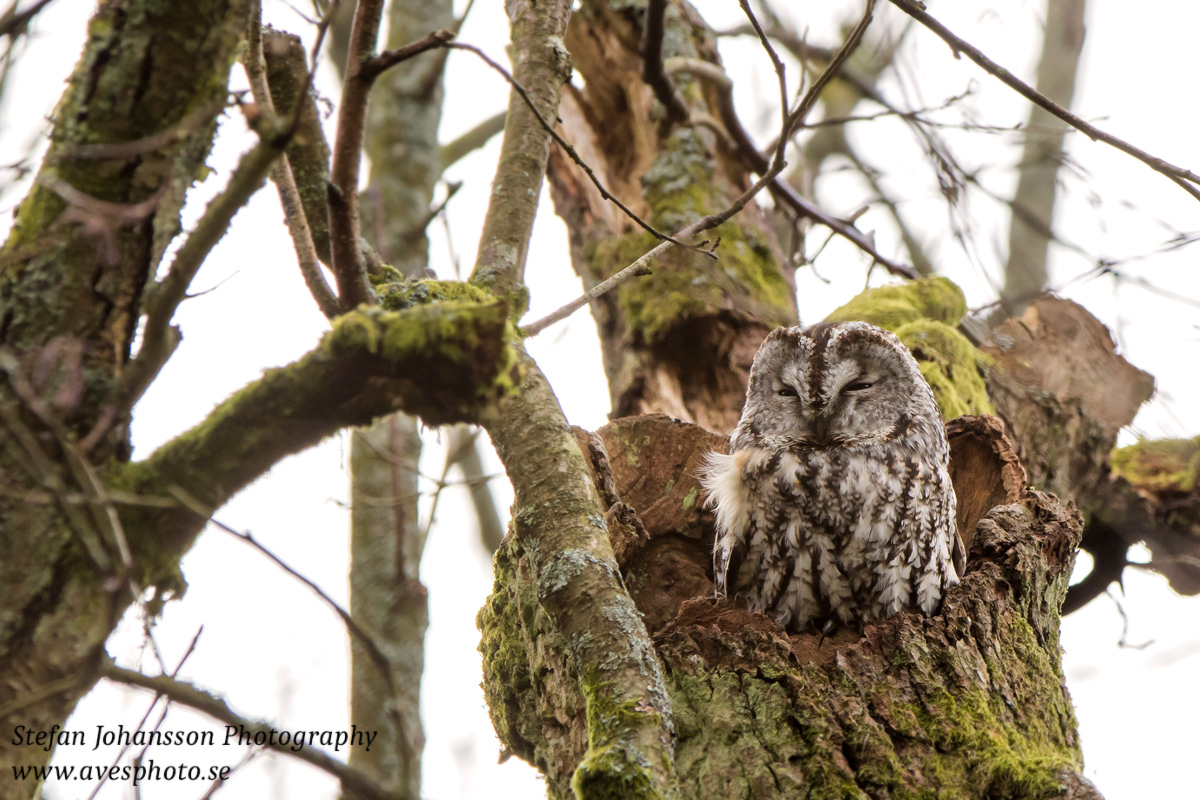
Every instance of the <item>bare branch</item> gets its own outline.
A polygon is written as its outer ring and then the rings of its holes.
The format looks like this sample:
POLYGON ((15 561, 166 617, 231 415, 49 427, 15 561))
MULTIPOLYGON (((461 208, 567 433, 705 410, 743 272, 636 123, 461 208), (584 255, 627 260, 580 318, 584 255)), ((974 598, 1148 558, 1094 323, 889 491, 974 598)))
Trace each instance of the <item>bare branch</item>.
MULTIPOLYGON (((786 144, 795 125, 803 120, 821 92, 859 43, 872 18, 875 0, 867 0, 864 14, 827 67, 809 89, 793 111, 785 112, 779 140, 773 159, 763 170, 760 163, 763 159, 759 155, 760 165, 754 168, 761 174, 759 180, 722 212, 705 217, 684 229, 689 236, 716 227, 741 211, 755 195, 765 187, 774 183, 775 179, 786 165, 784 158, 786 144)), ((764 35, 761 40, 775 62, 779 60, 764 35)), ((786 87, 781 76, 781 91, 786 99, 786 87)), ((842 223, 840 233, 852 227, 842 223)), ((869 252, 878 258, 872 245, 869 252)))
POLYGON ((563 138, 537 109, 525 88, 521 86, 509 72, 475 46, 454 42, 450 42, 443 45, 449 48, 472 52, 503 77, 526 104, 540 125, 585 173, 604 199, 613 203, 630 219, 657 238, 696 252, 706 252, 660 231, 633 212, 621 200, 610 193, 603 185, 592 169, 579 155, 575 148, 563 138))
POLYGON ((548 315, 528 325, 521 328, 521 333, 527 337, 535 336, 549 326, 568 317, 577 310, 632 278, 652 274, 648 264, 651 259, 651 254, 658 251, 658 247, 644 255, 632 264, 593 287, 584 294, 548 315))
POLYGON ((25 33, 29 22, 53 0, 38 0, 33 5, 21 12, 16 12, 17 0, 13 0, 12 4, 6 12, 0 19, 0 36, 14 37, 25 33))
POLYGON ((339 299, 343 309, 352 309, 361 304, 373 302, 374 294, 368 282, 359 246, 358 184, 360 163, 365 134, 367 102, 372 79, 363 74, 366 54, 374 50, 384 4, 382 0, 362 0, 357 4, 351 32, 341 97, 328 193, 332 266, 338 288, 339 299))
MULTIPOLYGON (((720 110, 722 122, 732 143, 749 168, 761 176, 770 171, 773 163, 760 153, 741 123, 733 103, 732 84, 727 75, 716 65, 696 59, 679 58, 666 60, 666 69, 671 73, 685 71, 709 81, 720 89, 720 110)), ((919 273, 909 265, 893 261, 879 253, 869 238, 848 221, 842 220, 823 210, 801 195, 776 174, 766 185, 777 201, 788 206, 798 215, 809 218, 831 229, 869 255, 892 274, 911 279, 919 277, 919 273)), ((819 79, 806 95, 807 102, 802 101, 789 118, 801 119, 816 99, 813 89, 820 90, 828 81, 819 79)), ((846 54, 837 64, 831 63, 822 75, 838 74, 845 58, 853 50, 845 45, 837 52, 846 54)), ((780 151, 777 143, 776 157, 780 151)))
MULTIPOLYGON (((225 190, 210 203, 193 231, 179 249, 166 275, 148 294, 146 301, 146 319, 142 348, 138 356, 122 376, 118 390, 118 397, 132 397, 133 382, 147 385, 158 371, 153 365, 169 354, 170 322, 196 273, 211 250, 224 235, 232 218, 259 189, 277 158, 281 155, 289 137, 287 132, 270 131, 257 146, 242 157, 225 190), (142 352, 146 353, 146 360, 142 361, 142 352)), ((271 118, 267 123, 272 126, 275 120, 271 118)))
POLYGON ((1194 197, 1200 200, 1200 188, 1192 184, 1200 184, 1200 175, 1169 163, 1095 127, 1017 78, 1004 68, 990 59, 975 47, 951 32, 925 11, 923 5, 917 0, 889 0, 896 6, 934 32, 950 46, 956 58, 964 54, 987 72, 1029 100, 1087 135, 1091 139, 1101 141, 1135 158, 1174 182, 1194 197))
POLYGON ((349 634, 359 641, 366 649, 390 688, 393 695, 397 695, 397 689, 392 682, 392 674, 388 659, 372 636, 357 623, 351 615, 313 581, 290 566, 272 551, 260 542, 249 532, 238 531, 213 517, 212 512, 179 485, 168 486, 168 492, 183 505, 214 526, 246 543, 261 553, 288 574, 305 585, 323 601, 341 619, 349 634))
POLYGON ((114 682, 150 690, 180 704, 201 712, 229 726, 244 728, 246 733, 251 736, 262 734, 268 738, 267 747, 281 754, 297 758, 337 778, 345 789, 370 800, 400 800, 408 795, 396 795, 379 785, 370 777, 317 749, 307 746, 294 751, 290 745, 277 744, 276 730, 269 724, 248 719, 233 712, 224 700, 194 686, 166 675, 152 676, 117 666, 112 660, 106 658, 101 661, 98 672, 101 676, 114 682))
MULTIPOLYGON (((301 274, 314 300, 324 315, 330 320, 341 312, 340 305, 321 272, 317 251, 287 154, 285 152, 272 167, 272 178, 278 191, 286 222, 297 256, 301 274)), ((251 22, 249 36, 249 52, 244 65, 255 101, 260 107, 274 115, 275 110, 268 82, 261 23, 261 1, 256 6, 256 18, 251 22)), ((298 102, 292 112, 297 119, 303 114, 303 105, 298 102)))
POLYGON ((441 159, 443 168, 447 168, 475 150, 481 148, 496 135, 503 131, 507 117, 507 112, 502 111, 488 118, 455 139, 441 147, 441 159))
POLYGON ((402 47, 386 51, 366 61, 362 66, 358 74, 361 79, 372 82, 381 74, 388 69, 429 50, 441 47, 454 38, 455 32, 448 30, 438 30, 423 38, 402 47))
POLYGON ((211 123, 213 119, 227 104, 224 99, 215 99, 193 110, 177 123, 159 132, 136 140, 123 142, 78 144, 64 148, 47 158, 47 163, 55 163, 76 159, 109 159, 116 160, 136 157, 185 139, 205 125, 211 123))

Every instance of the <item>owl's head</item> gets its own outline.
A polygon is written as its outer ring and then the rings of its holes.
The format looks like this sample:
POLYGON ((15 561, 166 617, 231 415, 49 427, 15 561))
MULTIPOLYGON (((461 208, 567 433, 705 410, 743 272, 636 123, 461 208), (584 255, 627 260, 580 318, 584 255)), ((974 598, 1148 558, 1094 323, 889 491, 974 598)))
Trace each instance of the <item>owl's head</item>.
POLYGON ((749 446, 783 447, 796 446, 829 447, 902 436, 914 422, 940 421, 933 395, 910 352, 893 333, 863 322, 820 323, 807 328, 777 328, 767 336, 753 362, 743 414, 733 437, 734 450, 749 446))

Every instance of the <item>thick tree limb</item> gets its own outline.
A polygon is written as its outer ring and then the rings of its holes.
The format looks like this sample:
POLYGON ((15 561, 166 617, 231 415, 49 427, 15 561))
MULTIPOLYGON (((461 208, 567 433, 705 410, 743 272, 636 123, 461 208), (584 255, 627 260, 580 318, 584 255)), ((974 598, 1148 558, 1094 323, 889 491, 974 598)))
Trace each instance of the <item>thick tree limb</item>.
POLYGON ((513 20, 512 81, 522 86, 528 100, 514 89, 510 94, 507 119, 489 210, 486 216, 471 282, 509 301, 518 319, 527 306, 527 292, 522 285, 529 233, 536 210, 549 154, 550 136, 541 122, 556 119, 562 85, 570 78, 570 57, 562 43, 570 13, 570 3, 555 0, 537 5, 520 3, 509 6, 518 14, 513 20))
MULTIPOLYGON (((535 363, 522 352, 519 365, 524 377, 521 388, 484 421, 516 492, 514 535, 530 555, 529 566, 538 587, 536 603, 566 639, 567 668, 561 675, 584 700, 588 718, 586 755, 568 766, 576 793, 583 796, 653 797, 670 793, 673 750, 671 711, 659 665, 644 626, 622 584, 606 534, 601 505, 584 460, 551 389, 535 363)), ((570 12, 569 0, 511 5, 514 76, 537 107, 536 115, 515 91, 510 99, 509 120, 472 282, 503 296, 521 295, 524 260, 549 151, 549 136, 537 117, 554 119, 569 70, 562 42, 570 12)))
MULTIPOLYGON (((65 391, 55 391, 55 411, 67 436, 86 437, 112 406, 138 328, 144 290, 179 229, 179 213, 187 190, 204 172, 218 113, 227 100, 227 76, 249 17, 246 0, 201 0, 173 3, 128 0, 98 5, 88 39, 55 114, 42 178, 62 182, 102 202, 128 206, 157 198, 152 216, 131 225, 109 226, 104 219, 75 210, 42 183, 36 183, 21 205, 0 258, 0 308, 4 342, 27 375, 46 370, 65 391), (81 145, 119 145, 135 142, 139 145, 88 159, 65 159, 81 145)), ((0 453, 7 490, 0 495, 0 638, 0 693, 5 699, 0 725, 9 730, 19 723, 41 731, 63 723, 97 678, 96 654, 132 599, 127 581, 112 581, 93 567, 63 508, 37 499, 42 490, 21 466, 20 445, 10 437, 0 437, 0 453)), ((127 419, 113 419, 92 442, 88 456, 95 464, 120 465, 128 456, 127 419)), ((92 487, 83 486, 64 455, 53 467, 67 498, 78 496, 96 526, 110 509, 92 487)), ((49 753, 21 751, 4 738, 0 740, 0 762, 43 766, 49 753)), ((36 439, 50 444, 59 437, 22 411, 25 426, 37 425, 36 439)), ((10 784, 9 796, 33 796, 36 784, 10 784)), ((120 521, 132 550, 138 534, 123 516, 120 521)), ((121 489, 104 485, 109 500, 121 489)))
MULTIPOLYGON (((642 618, 623 584, 608 535, 604 512, 584 458, 548 384, 531 360, 523 355, 522 366, 527 376, 519 392, 501 405, 495 418, 486 422, 516 493, 511 553, 523 552, 534 591, 526 600, 543 609, 556 632, 554 647, 563 658, 560 688, 586 706, 586 749, 575 731, 570 740, 579 747, 555 761, 555 772, 582 797, 615 796, 643 798, 670 797, 673 778, 674 730, 664 677, 642 618)), ((523 646, 503 638, 513 633, 496 626, 518 624, 520 602, 501 584, 480 615, 485 660, 497 660, 501 650, 523 646)), ((502 685, 510 680, 525 681, 525 676, 505 673, 507 665, 485 672, 485 688, 498 732, 506 731, 508 702, 502 685)))
MULTIPOLYGON (((288 367, 271 370, 218 407, 204 422, 158 449, 145 460, 112 470, 107 478, 111 484, 140 494, 167 495, 175 484, 210 509, 215 509, 285 456, 311 446, 342 428, 369 422, 374 418, 400 410, 423 417, 430 425, 475 419, 483 408, 500 396, 511 379, 504 304, 441 303, 397 312, 366 309, 340 316, 317 348, 288 367)), ((187 548, 204 523, 188 509, 140 509, 131 511, 126 523, 134 553, 147 562, 149 583, 187 548)))

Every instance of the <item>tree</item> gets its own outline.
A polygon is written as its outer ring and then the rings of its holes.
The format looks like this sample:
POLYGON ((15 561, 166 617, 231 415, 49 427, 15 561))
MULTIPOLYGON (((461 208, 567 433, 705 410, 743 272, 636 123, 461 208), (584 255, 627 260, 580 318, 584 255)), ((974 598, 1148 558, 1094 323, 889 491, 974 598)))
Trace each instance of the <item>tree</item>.
MULTIPOLYGON (((472 422, 487 428, 517 495, 512 529, 497 551, 495 592, 480 615, 489 705, 505 745, 546 772, 553 796, 714 796, 745 790, 768 795, 891 796, 897 794, 1096 797, 1079 773, 1079 745, 1059 666, 1058 617, 1084 521, 1070 498, 1124 542, 1162 510, 1109 473, 1108 452, 1149 388, 1087 313, 1065 301, 1038 298, 1026 323, 1005 322, 979 350, 956 328, 967 309, 954 285, 936 278, 867 293, 836 312, 890 326, 916 351, 953 425, 962 529, 973 537, 968 578, 933 621, 904 616, 823 643, 709 599, 709 531, 693 476, 697 460, 736 419, 750 358, 767 329, 797 321, 793 260, 778 230, 819 223, 904 279, 918 271, 879 251, 870 237, 781 179, 787 141, 821 99, 848 81, 874 6, 818 64, 798 104, 781 84, 780 144, 764 156, 741 125, 710 31, 687 5, 585 2, 571 18, 570 2, 512 3, 512 93, 492 198, 470 282, 418 280, 422 253, 399 264, 422 234, 435 176, 400 174, 433 158, 390 163, 386 141, 371 158, 383 214, 371 223, 356 190, 363 139, 371 152, 366 96, 391 79, 393 124, 431 148, 443 51, 459 46, 444 23, 395 13, 389 50, 374 54, 383 2, 359 1, 346 40, 344 84, 329 163, 308 95, 308 69, 286 37, 260 30, 255 7, 242 0, 165 4, 134 0, 100 5, 87 47, 55 116, 51 147, 4 248, 0 306, 3 369, 0 524, 6 538, 0 594, 0 711, 7 724, 49 731, 101 676, 157 690, 223 720, 242 722, 219 700, 173 680, 118 668, 103 657, 104 640, 131 601, 159 609, 179 583, 178 561, 219 506, 278 460, 340 429, 403 412, 430 425, 472 422), (208 251, 269 173, 283 196, 305 279, 332 328, 310 355, 247 386, 195 428, 139 462, 128 459, 128 413, 180 341, 171 319, 208 251), (594 434, 572 430, 523 342, 540 324, 517 328, 525 309, 524 258, 546 170, 601 337, 616 418, 594 434), (257 96, 246 112, 261 138, 164 267, 188 186, 202 174, 233 59, 244 39, 257 96), (1073 336, 1092 348, 1074 353, 1062 344, 1073 336), (1114 403, 1114 375, 1131 389, 1114 403), (574 65, 584 82, 565 89, 574 65)), ((412 541, 367 534, 390 555, 355 554, 360 569, 402 553, 411 565, 355 586, 356 704, 386 727, 394 764, 355 758, 348 767, 309 753, 356 797, 414 796, 412 708, 389 705, 414 658, 402 648, 420 637, 423 598, 411 571, 412 541), (389 632, 387 610, 409 601, 412 623, 389 632)), ((1194 541, 1194 523, 1175 516, 1149 525, 1181 548, 1194 541)), ((1187 189, 1196 176, 1160 163, 1156 167, 1187 189)), ((893 3, 926 25, 938 27, 916 3, 893 3)), ((27 797, 33 783, 3 789, 27 797)))

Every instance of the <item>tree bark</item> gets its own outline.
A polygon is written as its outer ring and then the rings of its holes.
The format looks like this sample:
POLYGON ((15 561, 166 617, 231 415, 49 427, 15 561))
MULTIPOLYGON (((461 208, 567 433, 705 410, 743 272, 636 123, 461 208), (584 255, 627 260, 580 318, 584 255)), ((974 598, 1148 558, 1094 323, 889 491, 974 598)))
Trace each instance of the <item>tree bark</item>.
MULTIPOLYGON (((604 507, 607 537, 622 578, 651 636, 674 719, 672 783, 656 797, 1099 797, 1083 777, 1074 713, 1063 682, 1058 618, 1083 524, 1072 503, 1028 487, 1018 457, 999 419, 968 417, 952 426, 959 522, 972 548, 967 574, 934 619, 903 614, 867 628, 865 634, 789 635, 768 619, 712 596, 712 523, 695 476, 707 451, 724 449, 725 438, 680 420, 728 431, 740 412, 749 362, 769 327, 795 321, 789 271, 761 217, 751 211, 723 226, 715 264, 689 253, 655 267, 656 273, 593 302, 617 419, 594 434, 578 433, 604 507)), ((706 128, 679 123, 638 80, 643 4, 583 3, 566 38, 585 88, 566 90, 560 113, 564 134, 612 192, 653 223, 671 231, 719 206, 746 176, 706 128)), ((587 634, 547 610, 542 547, 521 529, 546 504, 530 505, 518 492, 515 527, 496 554, 496 590, 481 613, 486 694, 498 733, 508 749, 545 773, 551 797, 606 797, 574 781, 597 724, 621 725, 631 707, 597 704, 586 681, 572 680, 597 653, 579 649, 587 634)), ((944 282, 924 282, 838 310, 837 319, 862 318, 908 332, 944 407, 992 408, 979 367, 985 361, 953 327, 966 309, 959 292, 944 282)), ((550 174, 557 210, 569 226, 575 270, 592 286, 648 250, 652 242, 609 207, 562 154, 552 153, 550 174)), ((686 5, 670 4, 665 20, 672 53, 717 62, 708 33, 686 5)), ((675 88, 695 119, 705 110, 705 87, 681 81, 675 88)), ((1072 440, 1063 447, 1094 448, 1103 460, 1104 443, 1072 440)))
MULTIPOLYGON (((84 437, 96 423, 128 361, 143 292, 178 225, 185 189, 202 174, 219 112, 223 107, 229 69, 245 28, 248 6, 244 0, 209 0, 168 4, 136 1, 103 3, 89 26, 90 39, 56 112, 50 147, 34 188, 21 205, 0 259, 0 344, 11 357, 0 397, 5 421, 0 450, 0 677, 0 720, 9 732, 19 723, 42 731, 62 722, 96 680, 95 664, 107 636, 131 600, 123 582, 116 591, 106 588, 102 573, 120 574, 114 559, 94 562, 105 551, 80 530, 89 510, 29 502, 28 497, 47 493, 58 480, 72 486, 60 442, 19 400, 12 387, 17 373, 27 377, 63 425, 62 435, 84 437), (191 133, 160 148, 122 158, 84 159, 74 156, 80 146, 138 140, 180 123, 190 111, 204 107, 210 111, 195 122, 191 133), (145 212, 123 219, 103 216, 70 204, 46 182, 63 182, 94 199, 127 207, 144 203, 145 212)), ((97 461, 128 458, 127 419, 122 419, 90 455, 97 461)), ((18 751, 7 736, 0 738, 0 762, 43 764, 51 755, 41 749, 18 751)), ((21 796, 37 787, 0 782, 0 796, 21 796)))
MULTIPOLYGON (((708 451, 725 449, 725 438, 663 415, 619 419, 594 434, 579 433, 591 453, 594 479, 610 504, 608 533, 626 584, 654 637, 675 719, 676 789, 679 797, 890 797, 925 794, 955 797, 1099 797, 1079 774, 1081 760, 1073 710, 1062 679, 1057 610, 1065 593, 1082 525, 1078 512, 1044 492, 1024 490, 1015 456, 999 422, 965 418, 953 437, 953 458, 973 465, 954 475, 959 496, 988 496, 1003 502, 974 517, 987 503, 964 506, 964 530, 974 531, 967 576, 934 619, 907 614, 823 641, 817 634, 789 635, 768 618, 714 597, 711 576, 711 516, 702 509, 696 473, 708 451)), ((584 752, 583 696, 564 680, 564 635, 539 611, 538 590, 527 569, 529 554, 520 538, 510 536, 497 554, 497 590, 481 614, 489 706, 506 747, 545 771, 552 797, 570 797, 570 775, 584 752)))
MULTIPOLYGON (((752 357, 768 329, 797 321, 793 276, 765 216, 753 203, 733 220, 707 233, 718 245, 715 260, 677 247, 653 266, 653 275, 630 281, 592 303, 616 417, 657 410, 719 430, 731 429, 737 420, 752 357)), ((642 79, 641 42, 645 3, 584 2, 567 32, 566 43, 586 86, 581 90, 568 86, 559 112, 563 132, 612 193, 662 231, 673 232, 702 216, 722 210, 750 185, 750 176, 731 147, 728 134, 716 135, 711 128, 720 115, 718 91, 695 78, 679 77, 677 87, 695 122, 673 126, 642 79)), ((578 168, 559 150, 552 151, 549 176, 557 213, 568 223, 573 266, 588 289, 630 264, 657 242, 601 197, 578 168)), ((669 3, 665 17, 664 56, 697 58, 721 68, 713 36, 689 5, 669 3)))

